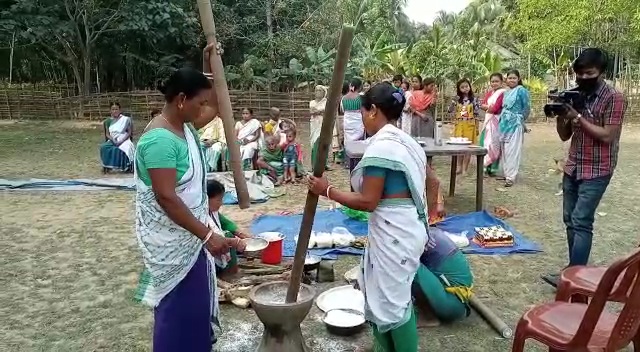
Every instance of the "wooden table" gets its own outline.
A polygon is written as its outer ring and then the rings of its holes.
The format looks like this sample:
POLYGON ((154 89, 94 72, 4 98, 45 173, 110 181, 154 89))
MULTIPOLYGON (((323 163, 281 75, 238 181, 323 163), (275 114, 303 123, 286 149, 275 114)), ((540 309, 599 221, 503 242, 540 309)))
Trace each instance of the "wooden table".
MULTIPOLYGON (((483 209, 483 189, 484 167, 483 159, 487 152, 486 148, 470 145, 454 145, 443 143, 441 146, 435 145, 433 138, 416 138, 422 143, 427 159, 428 164, 431 165, 433 156, 451 156, 450 184, 449 185, 449 197, 453 197, 455 193, 456 174, 457 162, 458 158, 467 155, 475 155, 477 159, 476 178, 476 210, 479 211, 483 209)), ((363 155, 367 145, 367 141, 357 141, 345 144, 345 151, 349 158, 359 159, 363 155)))

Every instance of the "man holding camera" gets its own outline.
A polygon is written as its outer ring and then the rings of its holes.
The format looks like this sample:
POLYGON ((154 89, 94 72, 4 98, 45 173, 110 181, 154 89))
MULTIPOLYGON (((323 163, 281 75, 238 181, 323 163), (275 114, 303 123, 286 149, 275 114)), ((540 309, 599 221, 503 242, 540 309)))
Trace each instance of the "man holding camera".
MULTIPOLYGON (((573 63, 573 69, 576 75, 576 82, 582 103, 570 105, 566 104, 557 116, 557 131, 562 141, 572 140, 564 169, 563 182, 563 221, 566 227, 569 256, 569 266, 587 265, 592 245, 594 215, 598 205, 610 181, 617 163, 620 135, 627 104, 624 95, 604 81, 604 73, 608 65, 606 54, 600 49, 590 48, 584 50, 573 63)), ((551 285, 556 286, 559 274, 550 274, 542 278, 551 285)))

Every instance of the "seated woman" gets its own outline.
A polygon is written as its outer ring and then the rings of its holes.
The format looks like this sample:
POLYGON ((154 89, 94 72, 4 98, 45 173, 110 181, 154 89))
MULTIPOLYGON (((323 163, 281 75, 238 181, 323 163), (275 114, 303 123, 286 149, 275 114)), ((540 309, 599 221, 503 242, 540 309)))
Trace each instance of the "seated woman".
POLYGON ((429 243, 425 251, 420 258, 421 263, 413 282, 413 294, 416 299, 416 304, 420 311, 425 314, 428 325, 436 325, 440 322, 450 323, 468 316, 470 312, 468 302, 471 295, 473 283, 473 276, 465 255, 461 252, 452 240, 445 234, 439 231, 431 231, 429 243))
MULTIPOLYGON (((235 238, 239 241, 242 239, 251 238, 251 236, 240 231, 235 223, 224 216, 219 212, 222 205, 225 189, 223 184, 216 180, 207 180, 207 193, 209 209, 208 225, 210 229, 222 230, 227 238, 235 238)), ((225 272, 233 273, 237 268, 237 253, 235 249, 231 248, 228 254, 220 258, 215 258, 216 266, 216 272, 221 273, 225 272)))
MULTIPOLYGON (((222 119, 218 116, 216 116, 206 125, 200 130, 200 140, 203 146, 204 154, 208 172, 224 171, 226 150, 227 149, 223 123, 222 119)), ((202 116, 206 116, 209 120, 214 111, 210 106, 203 107, 202 116)))
POLYGON ((271 135, 266 136, 266 146, 260 152, 258 157, 257 164, 260 173, 265 175, 278 187, 282 182, 282 177, 284 173, 283 161, 284 157, 283 149, 279 144, 280 140, 279 136, 271 135))
POLYGON ((238 121, 235 126, 237 141, 240 146, 240 150, 243 170, 253 170, 253 159, 259 147, 258 141, 262 135, 262 124, 258 119, 254 118, 252 109, 244 108, 242 111, 242 121, 238 121))
POLYGON ((134 152, 134 146, 131 139, 133 129, 131 117, 121 114, 121 107, 119 103, 115 102, 111 104, 111 117, 104 121, 103 125, 104 127, 105 142, 100 145, 100 155, 104 173, 110 170, 129 172, 133 170, 132 163, 134 152))

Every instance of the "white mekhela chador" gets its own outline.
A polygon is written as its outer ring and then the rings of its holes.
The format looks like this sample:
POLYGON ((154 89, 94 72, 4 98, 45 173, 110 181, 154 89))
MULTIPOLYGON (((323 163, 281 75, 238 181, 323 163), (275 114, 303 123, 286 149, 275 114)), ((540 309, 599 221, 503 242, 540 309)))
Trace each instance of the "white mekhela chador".
POLYGON ((240 151, 243 167, 247 166, 250 162, 259 148, 260 138, 263 136, 261 131, 256 135, 256 131, 261 130, 262 126, 259 120, 253 118, 248 121, 238 121, 235 126, 238 142, 246 139, 250 140, 249 142, 240 146, 240 151))
POLYGON ((358 192, 362 192, 363 171, 366 167, 373 166, 403 172, 410 189, 411 199, 383 199, 369 217, 369 240, 361 262, 361 272, 358 279, 359 286, 365 297, 365 313, 367 320, 375 324, 381 333, 394 329, 406 323, 410 319, 412 306, 411 285, 420 264, 419 258, 424 251, 428 240, 425 187, 427 162, 424 150, 412 137, 391 124, 387 124, 372 137, 362 159, 352 173, 351 186, 358 192))
MULTIPOLYGON (((144 285, 139 285, 137 294, 142 302, 154 307, 186 277, 196 262, 204 246, 203 241, 182 227, 171 220, 156 200, 152 187, 145 184, 140 178, 136 169, 133 177, 136 181, 136 232, 137 240, 145 266, 142 282, 148 282, 144 285)), ((198 220, 206 224, 208 219, 208 200, 206 194, 206 175, 204 158, 195 131, 184 123, 184 134, 187 142, 189 154, 189 168, 182 178, 178 181, 176 188, 176 194, 198 220)), ((206 251, 208 260, 209 290, 211 302, 211 316, 213 324, 217 324, 218 306, 218 299, 214 258, 206 251)))
POLYGON ((112 139, 117 143, 121 143, 118 147, 121 151, 125 153, 131 162, 133 162, 135 147, 129 136, 127 135, 127 131, 132 122, 130 117, 124 115, 120 115, 118 119, 113 123, 109 127, 109 133, 112 139))

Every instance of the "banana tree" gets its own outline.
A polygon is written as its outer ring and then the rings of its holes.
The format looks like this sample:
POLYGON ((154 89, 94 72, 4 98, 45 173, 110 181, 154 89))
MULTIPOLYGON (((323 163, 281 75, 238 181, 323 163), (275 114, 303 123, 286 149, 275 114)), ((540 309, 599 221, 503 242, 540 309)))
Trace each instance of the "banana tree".
POLYGON ((252 55, 246 55, 244 62, 239 65, 233 65, 227 66, 227 79, 232 85, 242 89, 247 89, 266 88, 269 84, 269 80, 265 77, 256 72, 265 73, 266 64, 263 59, 258 58, 252 55))
POLYGON ((362 67, 364 77, 369 79, 374 78, 382 78, 379 76, 384 75, 385 71, 388 67, 386 63, 387 56, 392 53, 405 47, 405 44, 393 43, 389 43, 390 39, 387 35, 383 34, 373 41, 366 37, 360 36, 356 37, 355 42, 355 54, 352 60, 353 64, 362 67))
POLYGON ((305 57, 300 61, 303 67, 301 74, 307 82, 312 82, 315 84, 327 83, 331 75, 335 59, 336 50, 334 49, 327 51, 321 46, 316 49, 308 46, 305 50, 305 57))
POLYGON ((279 82, 283 83, 284 87, 289 89, 298 88, 303 81, 305 86, 307 83, 305 80, 305 69, 298 59, 292 58, 286 68, 276 69, 272 69, 272 75, 275 82, 279 82))
POLYGON ((412 66, 409 57, 409 48, 402 48, 387 54, 384 61, 385 71, 390 74, 401 74, 405 76, 414 72, 411 70, 412 66))

